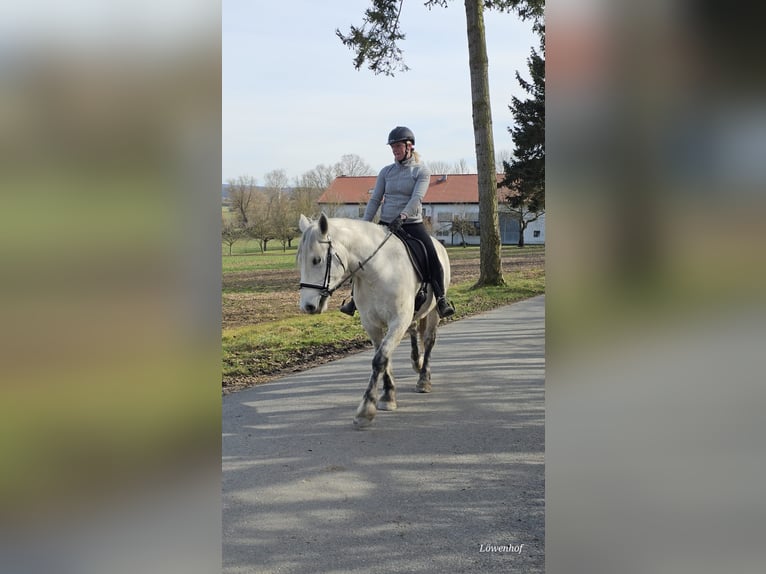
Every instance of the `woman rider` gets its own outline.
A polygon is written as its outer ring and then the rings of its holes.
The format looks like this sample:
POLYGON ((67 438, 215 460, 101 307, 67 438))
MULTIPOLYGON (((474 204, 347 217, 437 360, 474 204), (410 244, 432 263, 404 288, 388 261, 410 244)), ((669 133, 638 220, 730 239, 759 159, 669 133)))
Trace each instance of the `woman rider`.
MULTIPOLYGON (((395 228, 401 226, 407 233, 421 241, 427 250, 432 287, 437 303, 437 310, 440 317, 449 317, 455 313, 454 306, 446 300, 444 284, 443 270, 432 241, 423 223, 422 210, 422 201, 430 182, 430 170, 420 160, 419 154, 414 150, 415 138, 413 132, 407 127, 397 126, 390 133, 387 142, 391 147, 395 162, 383 168, 378 175, 373 193, 368 203, 363 217, 364 221, 372 221, 382 204, 380 224, 395 228)), ((353 298, 339 309, 349 315, 353 315, 356 308, 353 298)))

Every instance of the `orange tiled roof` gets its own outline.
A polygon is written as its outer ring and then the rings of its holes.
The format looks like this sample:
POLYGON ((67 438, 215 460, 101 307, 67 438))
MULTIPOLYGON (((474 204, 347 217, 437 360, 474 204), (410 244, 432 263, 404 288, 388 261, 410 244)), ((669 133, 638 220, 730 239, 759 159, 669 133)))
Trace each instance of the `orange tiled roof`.
MULTIPOLYGON (((478 174, 449 174, 445 175, 432 175, 423 204, 478 203, 478 174)), ((336 178, 318 200, 319 204, 335 203, 344 204, 366 204, 375 185, 376 176, 341 176, 336 178)), ((501 187, 498 191, 498 200, 502 200, 509 189, 501 187)), ((504 176, 498 173, 497 178, 498 182, 502 180, 504 176)))

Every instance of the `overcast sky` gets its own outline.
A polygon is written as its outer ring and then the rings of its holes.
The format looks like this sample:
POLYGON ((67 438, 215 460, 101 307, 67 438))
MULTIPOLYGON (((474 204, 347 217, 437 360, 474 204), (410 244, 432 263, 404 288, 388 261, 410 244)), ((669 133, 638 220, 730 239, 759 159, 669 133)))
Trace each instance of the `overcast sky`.
MULTIPOLYGON (((222 171, 223 181, 249 174, 262 183, 266 172, 283 168, 291 181, 320 164, 334 164, 345 154, 357 154, 376 171, 393 160, 386 142, 388 132, 397 125, 408 125, 416 135, 416 147, 424 160, 454 163, 464 158, 474 172, 475 164, 464 4, 455 0, 446 8, 425 9, 422 0, 405 0, 400 25, 407 38, 400 44, 409 70, 393 77, 377 76, 365 68, 355 71, 352 61, 354 55, 335 35, 336 27, 346 33, 350 24, 360 25, 369 0, 291 0, 283 2, 243 0, 223 0, 223 147, 222 171)), ((491 97, 496 152, 514 149, 508 129, 513 120, 509 107, 512 95, 526 97, 514 76, 517 69, 528 80, 527 59, 533 46, 537 49, 539 41, 531 30, 531 22, 520 22, 514 14, 485 13, 491 97)))

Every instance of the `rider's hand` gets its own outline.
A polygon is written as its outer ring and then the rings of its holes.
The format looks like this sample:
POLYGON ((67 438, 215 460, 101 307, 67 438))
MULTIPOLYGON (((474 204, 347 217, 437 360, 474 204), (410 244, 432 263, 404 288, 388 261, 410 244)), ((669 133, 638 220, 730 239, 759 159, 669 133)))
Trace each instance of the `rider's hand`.
POLYGON ((397 217, 397 218, 390 222, 389 224, 389 228, 392 232, 396 232, 401 229, 403 221, 404 221, 402 217, 397 217))

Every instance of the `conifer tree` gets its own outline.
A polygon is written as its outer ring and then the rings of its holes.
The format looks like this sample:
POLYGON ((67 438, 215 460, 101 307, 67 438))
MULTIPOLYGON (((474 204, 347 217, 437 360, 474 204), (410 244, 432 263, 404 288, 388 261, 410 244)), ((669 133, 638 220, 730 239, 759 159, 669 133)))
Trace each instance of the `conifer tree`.
POLYGON ((510 162, 503 161, 505 176, 501 184, 511 190, 506 197, 506 203, 509 210, 518 220, 520 231, 518 246, 524 247, 524 232, 529 223, 538 219, 545 211, 545 45, 544 28, 540 28, 541 41, 539 54, 533 47, 527 62, 531 80, 526 82, 517 71, 516 77, 521 87, 531 96, 524 101, 514 96, 510 108, 515 121, 514 126, 508 128, 515 145, 514 156, 510 162))

